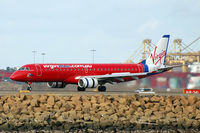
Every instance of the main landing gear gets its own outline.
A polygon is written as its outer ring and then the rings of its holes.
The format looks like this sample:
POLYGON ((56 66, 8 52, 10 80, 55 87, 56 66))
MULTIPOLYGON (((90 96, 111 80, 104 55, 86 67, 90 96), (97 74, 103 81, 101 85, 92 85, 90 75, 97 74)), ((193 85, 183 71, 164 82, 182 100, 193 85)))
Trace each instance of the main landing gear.
POLYGON ((79 91, 85 91, 86 89, 87 88, 83 88, 78 86, 77 89, 79 91))
MULTIPOLYGON (((101 92, 105 92, 106 91, 106 87, 101 85, 99 86, 98 87, 98 91, 101 92)), ((85 91, 86 89, 87 88, 83 88, 78 86, 77 89, 79 91, 85 91)))
POLYGON ((101 86, 101 85, 98 87, 98 91, 101 92, 105 92, 106 91, 106 87, 105 86, 101 86))

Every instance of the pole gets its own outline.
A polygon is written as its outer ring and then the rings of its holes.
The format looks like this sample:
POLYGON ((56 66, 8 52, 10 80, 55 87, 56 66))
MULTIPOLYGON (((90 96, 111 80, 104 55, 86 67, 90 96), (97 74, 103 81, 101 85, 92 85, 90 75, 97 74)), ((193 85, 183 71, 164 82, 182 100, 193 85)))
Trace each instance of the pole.
POLYGON ((94 63, 94 52, 97 50, 93 49, 91 50, 89 50, 93 52, 93 65, 94 63))
POLYGON ((34 55, 34 63, 35 65, 35 60, 36 52, 38 51, 32 51, 34 55))
POLYGON ((44 59, 45 53, 42 53, 43 59, 43 65, 44 63, 44 59))

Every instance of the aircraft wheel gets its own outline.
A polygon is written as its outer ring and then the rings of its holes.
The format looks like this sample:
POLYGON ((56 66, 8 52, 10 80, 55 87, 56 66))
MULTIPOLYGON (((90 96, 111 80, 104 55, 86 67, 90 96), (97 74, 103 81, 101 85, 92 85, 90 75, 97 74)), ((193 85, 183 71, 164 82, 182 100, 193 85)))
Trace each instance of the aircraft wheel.
POLYGON ((31 87, 27 87, 28 92, 29 91, 32 91, 32 88, 31 87))
POLYGON ((78 86, 77 89, 79 91, 85 91, 86 89, 87 88, 82 88, 78 86))
POLYGON ((103 92, 107 91, 106 90, 106 87, 104 86, 99 86, 98 89, 98 91, 103 92))

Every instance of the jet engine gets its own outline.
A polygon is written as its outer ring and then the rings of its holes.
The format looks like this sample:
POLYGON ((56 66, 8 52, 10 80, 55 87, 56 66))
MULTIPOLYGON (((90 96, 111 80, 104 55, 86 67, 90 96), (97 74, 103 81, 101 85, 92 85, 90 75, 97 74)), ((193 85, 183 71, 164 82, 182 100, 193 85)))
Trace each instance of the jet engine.
POLYGON ((80 78, 78 82, 78 86, 82 88, 93 88, 97 87, 98 83, 98 80, 95 78, 80 78))
POLYGON ((67 83, 61 82, 47 82, 47 86, 51 88, 65 88, 66 84, 67 83))

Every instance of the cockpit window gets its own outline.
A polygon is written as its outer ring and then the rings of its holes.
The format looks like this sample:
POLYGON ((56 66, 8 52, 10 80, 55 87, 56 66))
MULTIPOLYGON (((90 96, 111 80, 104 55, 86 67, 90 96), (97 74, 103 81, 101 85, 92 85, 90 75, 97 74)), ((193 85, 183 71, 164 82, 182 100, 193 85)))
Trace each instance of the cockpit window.
POLYGON ((25 67, 21 67, 21 68, 18 69, 21 70, 23 70, 21 71, 25 70, 25 67))
POLYGON ((31 69, 28 67, 22 67, 17 70, 25 71, 29 71, 31 69))

